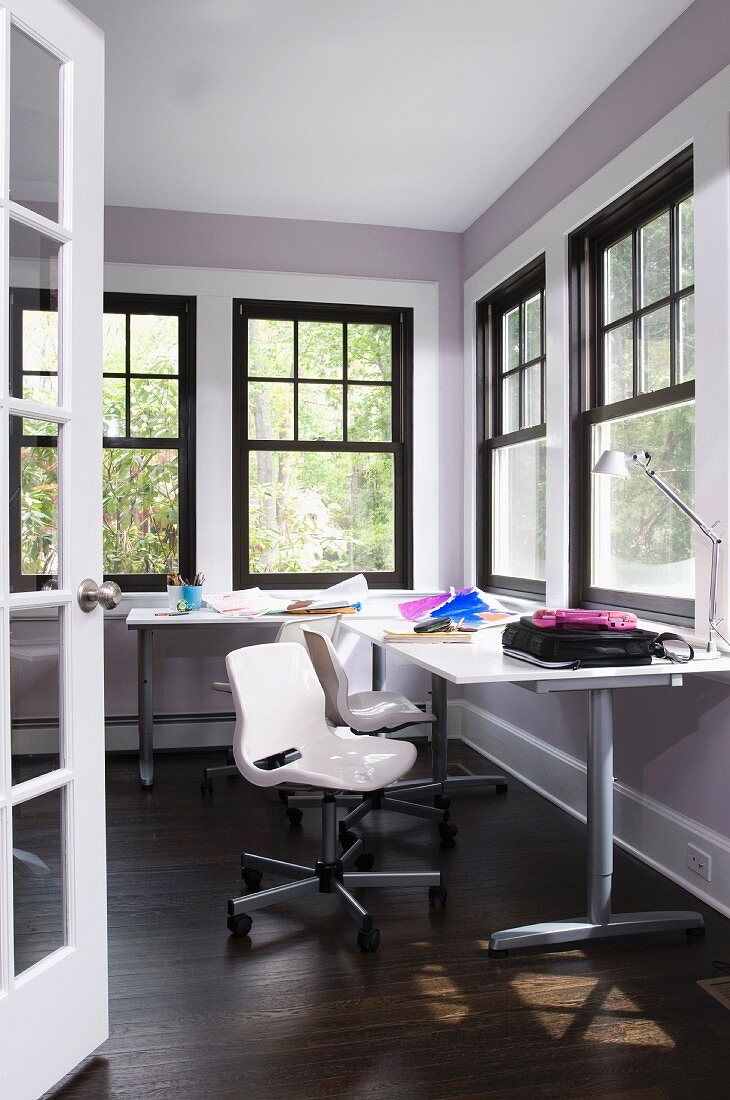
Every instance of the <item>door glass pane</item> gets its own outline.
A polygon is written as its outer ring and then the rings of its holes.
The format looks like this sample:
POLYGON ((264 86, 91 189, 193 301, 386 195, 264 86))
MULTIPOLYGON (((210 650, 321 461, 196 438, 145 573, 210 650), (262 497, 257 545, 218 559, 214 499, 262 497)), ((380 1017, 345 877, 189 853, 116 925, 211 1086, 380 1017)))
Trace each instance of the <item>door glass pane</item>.
POLYGON ((348 440, 359 442, 386 442, 392 439, 391 416, 392 391, 390 387, 382 386, 353 385, 348 387, 348 440))
MULTIPOLYGON (((658 595, 691 598, 694 592, 693 524, 638 469, 625 479, 592 474, 591 527, 591 584, 602 588, 651 593, 658 595)), ((636 415, 593 426, 592 466, 607 448, 625 452, 648 451, 652 456, 652 466, 690 506, 694 501, 694 404, 690 402, 665 409, 636 415)))
POLYGON ((524 303, 523 309, 524 329, 523 337, 524 351, 524 358, 526 362, 541 357, 542 335, 541 308, 542 295, 538 293, 524 303))
POLYGON ((502 372, 506 372, 520 365, 520 332, 519 307, 515 307, 503 316, 503 326, 502 372))
POLYGON ((104 572, 114 574, 167 573, 169 565, 178 564, 179 498, 178 452, 172 449, 103 448, 103 526, 104 572))
POLYGON ((15 963, 15 975, 19 974, 66 944, 65 893, 65 796, 63 790, 56 790, 15 806, 12 811, 13 845, 13 903, 15 963))
POLYGON ((531 427, 542 423, 542 369, 539 363, 525 369, 523 377, 523 427, 531 427))
POLYGON ((631 322, 618 326, 604 334, 604 372, 605 400, 606 404, 627 399, 633 395, 633 326, 631 322))
POLYGON ((259 319, 250 318, 248 322, 248 372, 249 376, 287 378, 294 376, 294 323, 290 321, 259 319))
POLYGON ((394 484, 394 455, 388 454, 337 452, 288 452, 271 450, 251 453, 249 459, 249 565, 251 573, 324 573, 346 571, 392 572, 395 567, 394 484))
POLYGON ((300 384, 298 390, 298 436, 300 440, 311 441, 320 440, 341 440, 343 436, 343 389, 342 385, 300 384))
POLYGON ((641 281, 641 307, 646 306, 670 294, 670 219, 669 210, 641 228, 639 236, 641 281))
POLYGON ((502 435, 520 428, 520 413, 519 378, 520 372, 516 372, 502 379, 502 435))
POLYGON ((679 301, 678 309, 679 336, 678 341, 677 362, 678 382, 690 380, 695 378, 695 339, 694 316, 694 295, 690 294, 679 301))
POLYGON ((605 323, 609 323, 627 315, 632 311, 633 303, 632 240, 632 235, 627 235, 604 252, 604 307, 605 323))
POLYGON ((390 325, 366 324, 347 324, 347 344, 348 378, 358 381, 390 381, 392 370, 392 330, 390 325))
POLYGON ((251 381, 248 384, 248 408, 249 438, 254 439, 294 439, 294 386, 290 383, 274 383, 251 381))
POLYGON ((131 378, 130 383, 130 434, 135 437, 176 438, 179 434, 178 401, 178 379, 152 378, 131 378))
POLYGON ((130 372, 136 373, 162 375, 177 374, 179 370, 179 321, 176 316, 136 314, 130 316, 130 372))
POLYGON ((40 611, 10 610, 10 687, 12 782, 16 784, 59 768, 61 759, 60 698, 62 647, 62 609, 47 608, 40 611))
POLYGON ((57 580, 59 564, 58 499, 58 449, 50 439, 34 435, 23 434, 25 428, 45 426, 41 421, 25 421, 13 415, 10 419, 9 477, 10 484, 9 533, 11 576, 11 591, 39 589, 51 579, 57 580))
POLYGON ((492 489, 492 572, 498 575, 541 580, 545 579, 545 553, 546 447, 544 438, 499 448, 494 451, 492 489))
POLYGON ((61 66, 59 60, 14 26, 11 30, 10 69, 10 199, 54 221, 59 221, 59 155, 61 66))
POLYGON ((694 283, 694 196, 692 195, 679 204, 678 212, 679 272, 679 288, 684 289, 694 283))
POLYGON ((343 378, 343 324, 312 322, 298 322, 298 368, 300 377, 331 379, 343 378))
POLYGON ((11 220, 9 237, 10 265, 10 383, 12 396, 48 404, 58 404, 59 338, 59 280, 61 245, 30 228, 11 220))
POLYGON ((645 393, 661 389, 670 385, 671 356, 670 339, 670 310, 668 305, 641 317, 639 335, 640 350, 639 363, 639 392, 645 393))

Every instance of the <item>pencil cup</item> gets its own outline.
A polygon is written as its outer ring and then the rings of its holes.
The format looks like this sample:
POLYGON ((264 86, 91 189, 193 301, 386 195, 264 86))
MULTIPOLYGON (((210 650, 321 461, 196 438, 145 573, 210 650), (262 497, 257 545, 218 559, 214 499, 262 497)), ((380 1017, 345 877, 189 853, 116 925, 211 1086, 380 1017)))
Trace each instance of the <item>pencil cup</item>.
POLYGON ((167 588, 169 606, 171 610, 178 610, 178 605, 180 601, 184 599, 183 593, 184 589, 184 586, 174 586, 168 585, 167 588))
POLYGON ((181 595, 180 598, 185 600, 189 610, 199 610, 202 606, 203 585, 185 585, 180 588, 181 595))

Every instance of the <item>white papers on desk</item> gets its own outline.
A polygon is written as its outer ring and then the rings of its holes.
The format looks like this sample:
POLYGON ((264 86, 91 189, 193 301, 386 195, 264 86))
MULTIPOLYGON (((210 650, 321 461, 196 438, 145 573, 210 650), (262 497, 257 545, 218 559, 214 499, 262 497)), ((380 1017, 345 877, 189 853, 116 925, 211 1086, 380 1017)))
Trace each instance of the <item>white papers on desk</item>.
POLYGON ((227 617, 256 617, 270 611, 282 609, 283 605, 281 601, 264 593, 258 588, 249 589, 217 594, 205 594, 203 600, 205 606, 227 617))

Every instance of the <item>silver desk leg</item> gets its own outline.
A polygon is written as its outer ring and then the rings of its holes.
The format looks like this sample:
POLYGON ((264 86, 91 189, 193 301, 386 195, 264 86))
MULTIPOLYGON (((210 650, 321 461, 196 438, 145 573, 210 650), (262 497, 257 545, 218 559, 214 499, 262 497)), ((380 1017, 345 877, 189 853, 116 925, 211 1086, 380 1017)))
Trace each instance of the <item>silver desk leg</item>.
POLYGON ((385 650, 382 646, 372 643, 372 691, 379 691, 384 690, 386 679, 386 654, 385 650))
POLYGON ((433 725, 432 740, 432 762, 433 780, 442 783, 443 792, 450 795, 464 789, 495 787, 499 793, 508 791, 507 777, 500 775, 466 775, 449 777, 447 773, 448 753, 448 681, 433 673, 431 681, 432 707, 436 720, 433 725))
POLYGON ((515 948, 557 945, 643 933, 703 929, 703 918, 699 913, 688 911, 647 912, 611 914, 613 857, 613 734, 612 689, 600 688, 589 691, 589 716, 587 789, 587 917, 523 926, 493 933, 489 942, 489 955, 500 958, 515 948))
POLYGON ((154 737, 153 714, 153 673, 152 669, 153 633, 152 629, 139 629, 138 634, 138 716, 139 738, 139 767, 141 786, 146 789, 152 788, 154 780, 154 737))

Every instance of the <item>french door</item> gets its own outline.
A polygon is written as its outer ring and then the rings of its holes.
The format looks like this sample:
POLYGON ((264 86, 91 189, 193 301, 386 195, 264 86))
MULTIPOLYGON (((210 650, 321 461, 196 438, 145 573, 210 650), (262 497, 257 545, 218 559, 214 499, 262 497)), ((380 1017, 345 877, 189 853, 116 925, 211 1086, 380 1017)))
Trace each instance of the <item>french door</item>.
POLYGON ((0 287, 0 711, 0 1096, 9 1100, 36 1099, 105 1039, 108 1034, 104 812, 103 621, 101 610, 83 611, 76 594, 82 580, 101 580, 101 399, 104 49, 102 33, 63 0, 0 0, 0 116, 1 212, 0 287))

